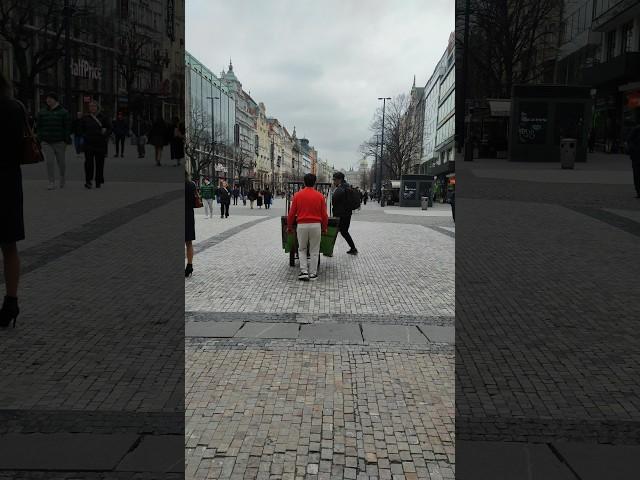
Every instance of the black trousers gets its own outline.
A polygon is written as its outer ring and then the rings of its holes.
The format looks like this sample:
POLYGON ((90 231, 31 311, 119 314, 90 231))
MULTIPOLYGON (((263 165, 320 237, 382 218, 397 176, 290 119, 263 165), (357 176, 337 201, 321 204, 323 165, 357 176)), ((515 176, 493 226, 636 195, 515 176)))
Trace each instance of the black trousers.
POLYGON ((221 218, 224 217, 228 217, 229 215, 229 208, 230 204, 228 203, 222 203, 221 201, 220 205, 221 211, 221 218))
POLYGON ((632 165, 634 184, 637 195, 640 195, 640 156, 639 154, 638 158, 632 158, 632 165))
POLYGON ((104 172, 105 154, 101 152, 89 151, 85 150, 85 162, 84 166, 86 183, 91 183, 95 177, 96 186, 104 183, 104 172))
POLYGON ((116 153, 115 154, 116 156, 121 155, 119 154, 124 155, 124 152, 125 136, 122 136, 116 135, 115 138, 116 153))
POLYGON ((232 204, 237 205, 238 203, 238 197, 236 196, 233 197, 233 201, 234 203, 232 204))
POLYGON ((349 233, 350 222, 351 220, 351 215, 343 216, 339 217, 339 232, 347 242, 351 249, 355 250, 356 248, 352 238, 349 233))

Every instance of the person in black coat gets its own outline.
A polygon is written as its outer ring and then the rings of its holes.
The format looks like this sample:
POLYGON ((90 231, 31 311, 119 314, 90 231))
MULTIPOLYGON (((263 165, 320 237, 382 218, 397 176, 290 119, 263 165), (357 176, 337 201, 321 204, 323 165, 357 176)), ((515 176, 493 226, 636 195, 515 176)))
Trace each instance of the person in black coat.
POLYGON ((12 98, 10 84, 0 72, 0 144, 2 148, 0 159, 0 245, 2 252, 4 267, 6 292, 0 312, 0 327, 6 327, 13 321, 14 328, 19 311, 17 298, 19 277, 19 256, 17 248, 17 242, 25 238, 23 209, 23 199, 21 166, 24 126, 27 121, 24 106, 12 98))
POLYGON ((148 143, 155 147, 155 157, 156 165, 161 167, 161 160, 163 147, 169 143, 169 138, 171 135, 170 129, 160 114, 158 115, 151 127, 148 134, 148 143))
POLYGON ((231 200, 231 194, 229 190, 227 182, 222 182, 221 186, 217 189, 216 193, 218 197, 220 202, 221 212, 221 218, 229 218, 229 208, 231 200))
POLYGON ((194 182, 190 180, 188 175, 185 171, 185 242, 187 261, 187 265, 185 269, 185 277, 191 276, 193 271, 193 240, 195 240, 195 219, 194 212, 195 204, 196 186, 194 182))
POLYGON ((177 116, 173 121, 171 128, 172 132, 170 143, 171 160, 176 160, 176 166, 181 166, 181 161, 185 156, 185 134, 186 132, 184 123, 181 122, 177 116))
POLYGON ((333 176, 333 181, 336 188, 333 194, 332 201, 333 214, 335 217, 339 217, 339 232, 347 242, 350 248, 346 253, 353 255, 357 255, 358 251, 355 246, 355 244, 349 232, 352 213, 347 192, 349 186, 345 181, 345 175, 341 172, 335 172, 333 176))
POLYGON ((85 188, 91 189, 95 175, 95 187, 99 189, 104 182, 104 165, 108 147, 108 139, 111 133, 111 125, 108 119, 100 111, 99 105, 96 101, 92 101, 89 105, 89 113, 82 118, 80 125, 80 130, 84 140, 83 146, 85 157, 85 188))
POLYGON ((128 119, 125 118, 122 112, 118 112, 117 117, 113 123, 113 131, 115 138, 115 143, 116 149, 114 157, 124 157, 124 151, 125 139, 129 132, 129 126, 128 119))

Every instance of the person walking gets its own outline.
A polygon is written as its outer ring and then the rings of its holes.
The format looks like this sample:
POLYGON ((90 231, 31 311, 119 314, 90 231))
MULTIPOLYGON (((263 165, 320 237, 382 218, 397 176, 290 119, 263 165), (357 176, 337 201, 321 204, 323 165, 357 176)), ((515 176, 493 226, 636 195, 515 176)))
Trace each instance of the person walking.
POLYGON ((139 159, 146 157, 146 149, 145 147, 147 140, 146 134, 149 128, 147 123, 139 114, 134 121, 132 127, 132 131, 135 136, 135 141, 137 149, 139 159))
POLYGON ((166 123, 160 114, 158 114, 148 133, 148 143, 154 146, 155 152, 155 161, 157 166, 161 166, 161 159, 164 146, 168 144, 169 129, 166 123))
POLYGON ((452 210, 452 217, 455 224, 455 190, 451 192, 449 203, 450 202, 452 210))
POLYGON ((220 218, 229 218, 229 211, 230 201, 231 194, 228 188, 228 185, 226 181, 223 181, 218 189, 216 193, 218 198, 220 202, 221 216, 220 218))
POLYGON ((363 204, 365 205, 367 204, 368 196, 369 196, 367 191, 365 189, 363 196, 363 204))
POLYGON ((352 211, 349 195, 353 193, 349 184, 345 180, 345 175, 341 172, 335 172, 333 175, 333 182, 336 187, 332 197, 333 213, 334 217, 339 217, 339 232, 347 242, 350 248, 347 253, 351 255, 357 255, 358 251, 350 234, 349 229, 351 221, 352 211))
POLYGON ((37 117, 36 124, 36 134, 38 138, 42 143, 45 155, 48 179, 48 189, 51 190, 55 189, 55 163, 57 163, 59 172, 59 187, 63 188, 65 184, 66 164, 66 146, 71 143, 71 118, 68 112, 58 101, 58 96, 55 92, 51 92, 46 95, 46 108, 40 111, 37 117))
POLYGON ((321 238, 322 233, 326 233, 328 228, 328 218, 326 201, 322 193, 315 189, 316 178, 314 174, 308 173, 303 178, 305 187, 294 195, 292 201, 287 219, 287 232, 293 233, 294 221, 297 225, 298 255, 300 263, 300 273, 297 278, 303 281, 316 280, 321 238), (306 258, 309 251, 310 259, 306 258))
POLYGON ((84 138, 85 172, 85 188, 91 189, 94 178, 96 188, 100 188, 104 181, 104 164, 108 149, 108 138, 111 133, 111 126, 108 120, 100 111, 100 106, 96 101, 92 101, 89 105, 89 113, 83 117, 80 127, 81 133, 84 138))
POLYGON ((84 138, 82 135, 81 130, 82 120, 84 116, 82 112, 77 112, 76 118, 72 124, 73 138, 73 142, 76 153, 76 160, 80 160, 83 156, 84 146, 84 138))
POLYGON ((185 269, 185 278, 190 277, 193 272, 193 242, 196 238, 195 233, 195 217, 194 213, 196 193, 196 186, 194 182, 190 180, 187 172, 185 170, 185 243, 187 262, 185 269))
POLYGON ((233 190, 232 192, 233 196, 233 203, 234 205, 238 205, 238 198, 240 194, 240 191, 237 185, 236 185, 233 190))
POLYGON ((635 121, 636 125, 632 129, 627 138, 627 150, 630 156, 632 164, 633 177, 636 194, 636 198, 640 198, 640 108, 635 110, 635 121))
POLYGON ((201 193, 204 205, 205 214, 205 218, 213 218, 213 203, 215 195, 215 189, 211 182, 207 176, 200 188, 201 193))
POLYGON ((260 208, 261 210, 263 203, 263 198, 262 191, 258 191, 257 194, 256 201, 258 208, 260 208))
POLYGON ((176 162, 175 166, 177 167, 181 165, 181 161, 185 156, 185 151, 184 144, 186 131, 184 123, 180 121, 178 117, 175 117, 172 124, 171 131, 172 132, 170 146, 171 160, 176 162))
POLYGON ((23 208, 23 198, 21 162, 27 119, 25 107, 12 98, 11 85, 0 71, 0 143, 3 149, 0 159, 0 230, 0 248, 2 252, 4 271, 4 280, 6 291, 0 312, 0 327, 7 327, 11 322, 15 328, 15 323, 19 314, 18 299, 18 287, 20 272, 20 261, 17 246, 17 242, 25 239, 23 208))
POLYGON ((270 208, 272 201, 272 195, 269 189, 269 187, 266 187, 264 191, 262 192, 264 201, 265 209, 270 209, 270 208))
POLYGON ((252 186, 248 193, 248 197, 250 204, 250 209, 254 209, 254 202, 255 202, 257 198, 257 193, 256 191, 252 186))
POLYGON ((114 158, 120 156, 122 159, 124 156, 124 151, 125 139, 129 132, 129 123, 122 112, 118 112, 116 119, 113 122, 113 132, 115 139, 115 153, 114 158))

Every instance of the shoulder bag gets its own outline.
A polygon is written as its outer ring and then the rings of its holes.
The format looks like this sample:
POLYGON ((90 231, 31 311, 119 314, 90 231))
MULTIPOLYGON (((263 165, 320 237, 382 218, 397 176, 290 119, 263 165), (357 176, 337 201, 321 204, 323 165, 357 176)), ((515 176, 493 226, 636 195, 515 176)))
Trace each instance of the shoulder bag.
POLYGON ((24 114, 23 133, 23 141, 22 156, 19 163, 23 165, 40 163, 44 161, 44 157, 40 143, 34 134, 32 129, 28 122, 26 109, 21 102, 17 102, 20 106, 24 114))

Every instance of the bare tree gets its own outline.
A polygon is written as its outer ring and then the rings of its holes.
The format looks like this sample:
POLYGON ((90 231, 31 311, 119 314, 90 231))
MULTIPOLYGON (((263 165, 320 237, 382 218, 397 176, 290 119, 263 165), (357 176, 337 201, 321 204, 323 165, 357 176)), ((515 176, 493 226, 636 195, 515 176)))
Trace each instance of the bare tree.
POLYGON ((536 82, 543 79, 544 72, 541 67, 552 54, 557 45, 557 38, 562 0, 472 0, 469 15, 470 23, 468 53, 470 68, 467 75, 474 78, 471 88, 480 92, 468 92, 474 96, 509 98, 513 84, 536 82))
MULTIPOLYGON (((26 104, 31 105, 35 94, 36 79, 39 74, 54 68, 65 54, 64 46, 65 14, 63 2, 51 0, 1 0, 0 5, 0 36, 13 47, 15 65, 18 73, 17 90, 17 97, 26 104)), ((67 12, 72 19, 90 18, 93 14, 92 6, 80 8, 85 2, 78 0, 69 0, 69 8, 67 12)))
POLYGON ((381 155, 379 144, 376 139, 376 135, 380 135, 382 127, 382 108, 377 109, 370 127, 372 136, 370 140, 364 142, 360 147, 360 153, 368 157, 378 158, 383 168, 383 177, 397 179, 405 174, 413 172, 414 166, 420 154, 422 135, 422 125, 414 121, 413 116, 408 114, 410 104, 408 95, 402 94, 397 96, 386 104, 384 124, 384 148, 381 155))
POLYGON ((212 140, 212 133, 210 116, 206 114, 203 110, 197 107, 192 107, 186 127, 185 144, 185 155, 190 163, 190 169, 192 178, 196 180, 206 173, 215 168, 216 164, 216 160, 221 151, 226 148, 222 141, 224 133, 220 124, 214 126, 213 137, 215 144, 212 140))

